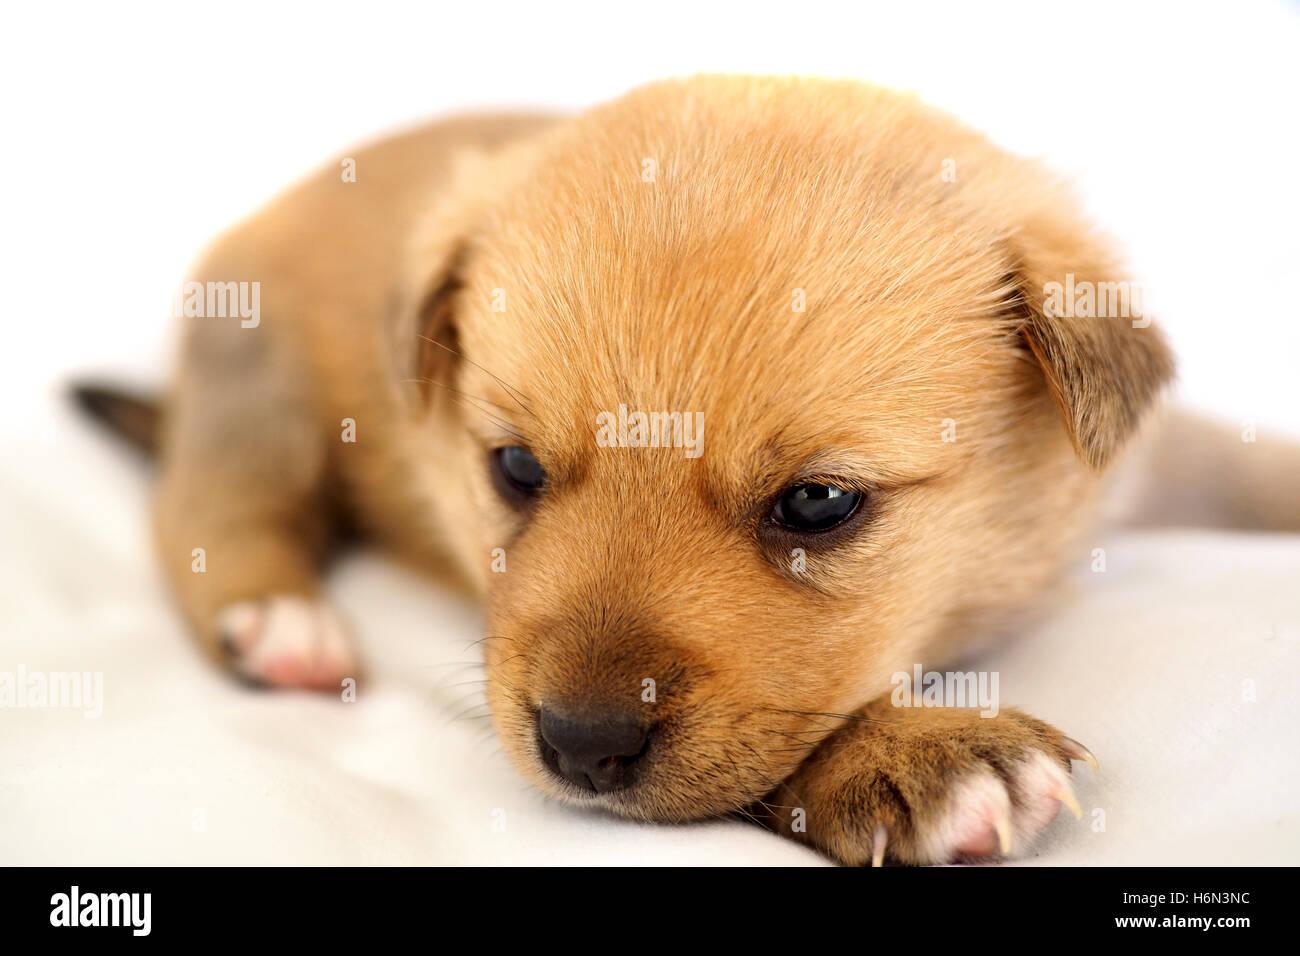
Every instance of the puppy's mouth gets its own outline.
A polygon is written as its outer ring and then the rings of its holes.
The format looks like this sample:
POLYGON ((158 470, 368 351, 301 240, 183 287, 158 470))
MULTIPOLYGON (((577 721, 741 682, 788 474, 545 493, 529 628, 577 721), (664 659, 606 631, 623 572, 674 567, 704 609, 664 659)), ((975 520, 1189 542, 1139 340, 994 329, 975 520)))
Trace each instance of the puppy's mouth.
POLYGON ((806 755, 802 738, 791 733, 809 731, 798 721, 793 722, 778 709, 761 707, 735 708, 731 701, 690 694, 691 678, 674 674, 672 700, 661 690, 654 707, 636 696, 622 695, 610 689, 555 690, 556 681, 539 694, 522 689, 526 682, 514 674, 508 682, 498 674, 489 686, 494 721, 510 758, 539 789, 562 801, 606 810, 623 817, 660 823, 696 820, 733 813, 769 793, 806 755))
POLYGON ((535 746, 542 765, 562 784, 568 796, 580 799, 613 794, 630 789, 648 774, 650 762, 650 753, 659 728, 622 713, 567 710, 544 706, 534 710, 535 746))

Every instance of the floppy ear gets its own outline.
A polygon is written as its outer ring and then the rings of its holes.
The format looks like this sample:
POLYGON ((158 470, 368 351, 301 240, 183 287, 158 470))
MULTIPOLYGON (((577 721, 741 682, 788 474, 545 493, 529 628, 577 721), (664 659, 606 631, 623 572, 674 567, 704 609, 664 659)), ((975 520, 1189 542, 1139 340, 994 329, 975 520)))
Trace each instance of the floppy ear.
POLYGON ((1163 336, 1145 313, 1140 288, 1129 282, 1103 240, 1093 234, 1070 229, 1057 222, 1042 220, 1018 232, 1013 241, 1015 285, 1022 305, 1020 334, 1040 366, 1079 456, 1093 468, 1103 468, 1132 433, 1174 371, 1174 360, 1163 336))
POLYGON ((389 323, 391 365, 402 401, 410 407, 427 406, 438 386, 448 386, 449 373, 458 354, 454 308, 472 246, 470 236, 480 216, 475 188, 482 164, 482 154, 468 148, 453 158, 444 189, 419 219, 407 247, 397 287, 393 292, 389 323))
POLYGON ((436 262, 425 264, 425 270, 410 277, 406 286, 398 291, 392 329, 395 372, 403 394, 416 405, 427 405, 438 386, 448 387, 448 373, 459 353, 454 315, 455 300, 462 287, 462 272, 468 253, 467 241, 449 237, 445 249, 438 250, 436 262))

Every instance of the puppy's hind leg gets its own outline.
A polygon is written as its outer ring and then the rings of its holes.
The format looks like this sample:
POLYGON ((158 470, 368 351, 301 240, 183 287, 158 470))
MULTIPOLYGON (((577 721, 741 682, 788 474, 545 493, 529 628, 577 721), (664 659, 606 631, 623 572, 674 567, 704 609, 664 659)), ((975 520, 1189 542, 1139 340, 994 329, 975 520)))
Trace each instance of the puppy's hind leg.
POLYGON ((1140 527, 1174 526, 1286 532, 1300 532, 1300 443, 1280 434, 1256 433, 1252 425, 1241 428, 1174 409, 1152 422, 1135 455, 1126 463, 1110 507, 1112 520, 1140 527))
POLYGON ((156 540, 164 568, 205 651, 246 680, 266 685, 328 689, 355 673, 355 659, 347 637, 334 612, 318 599, 318 576, 333 536, 327 441, 316 416, 304 366, 266 326, 246 329, 221 319, 198 318, 187 339, 177 388, 164 416, 161 475, 155 523, 156 540))

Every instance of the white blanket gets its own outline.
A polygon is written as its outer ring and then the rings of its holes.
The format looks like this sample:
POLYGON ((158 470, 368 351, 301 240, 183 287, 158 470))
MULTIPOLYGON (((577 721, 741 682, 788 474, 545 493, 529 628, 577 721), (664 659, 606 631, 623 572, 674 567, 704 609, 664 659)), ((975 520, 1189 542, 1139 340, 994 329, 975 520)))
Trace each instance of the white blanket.
MULTIPOLYGON (((818 864, 818 855, 736 820, 681 826, 640 825, 559 805, 535 793, 507 762, 491 731, 471 643, 479 636, 479 614, 371 553, 345 559, 330 578, 330 592, 354 623, 371 675, 353 703, 306 693, 267 693, 241 688, 213 670, 193 649, 154 569, 147 537, 147 469, 82 422, 62 413, 34 416, 39 432, 6 424, 0 478, 0 674, 102 673, 102 699, 56 709, 29 705, 0 709, 0 864, 682 864, 818 864)), ((1105 539, 1107 571, 1095 574, 1082 558, 1073 591, 1054 620, 975 662, 1000 673, 1001 699, 1051 721, 1092 748, 1102 764, 1099 777, 1075 764, 1083 823, 1063 813, 1024 861, 1038 864, 1294 863, 1300 854, 1295 737, 1300 725, 1300 537, 1162 533, 1105 539)))

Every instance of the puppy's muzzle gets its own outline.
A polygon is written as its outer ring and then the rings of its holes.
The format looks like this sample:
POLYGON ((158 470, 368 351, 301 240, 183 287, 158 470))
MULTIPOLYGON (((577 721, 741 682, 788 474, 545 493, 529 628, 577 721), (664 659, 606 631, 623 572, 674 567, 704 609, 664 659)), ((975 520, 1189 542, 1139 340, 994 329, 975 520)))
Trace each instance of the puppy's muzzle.
POLYGON ((538 715, 538 743, 543 761, 551 771, 583 790, 601 793, 623 789, 631 785, 644 764, 643 759, 650 745, 652 728, 620 714, 571 715, 543 706, 538 715))

